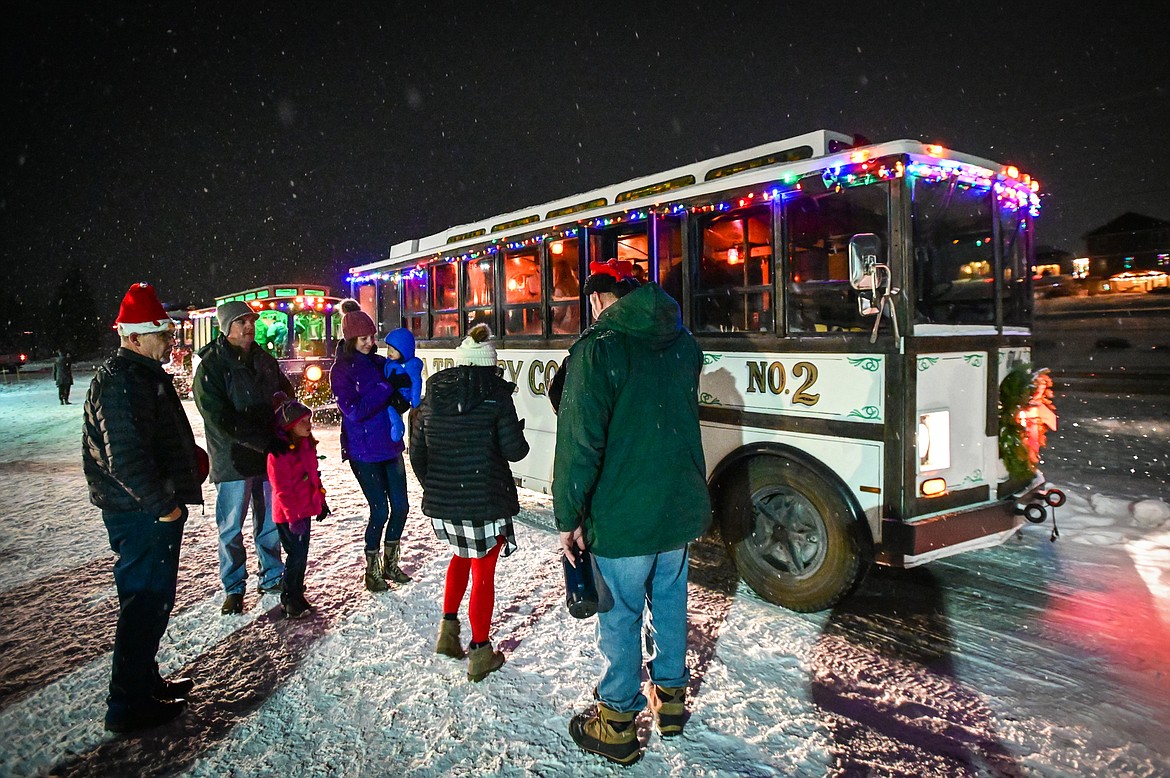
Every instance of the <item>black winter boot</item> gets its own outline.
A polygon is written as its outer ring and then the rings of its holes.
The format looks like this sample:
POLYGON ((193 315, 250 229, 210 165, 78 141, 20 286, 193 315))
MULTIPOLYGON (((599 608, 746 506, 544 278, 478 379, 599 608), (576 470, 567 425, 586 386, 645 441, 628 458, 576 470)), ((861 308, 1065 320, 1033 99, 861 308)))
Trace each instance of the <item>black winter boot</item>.
POLYGON ((409 583, 412 579, 398 566, 400 551, 400 543, 397 541, 387 541, 384 545, 383 576, 384 580, 388 583, 392 582, 398 584, 402 584, 409 583))
POLYGON ((389 589, 383 578, 382 573, 382 565, 379 553, 375 552, 365 551, 366 567, 364 578, 364 583, 367 590, 373 592, 383 592, 389 589))

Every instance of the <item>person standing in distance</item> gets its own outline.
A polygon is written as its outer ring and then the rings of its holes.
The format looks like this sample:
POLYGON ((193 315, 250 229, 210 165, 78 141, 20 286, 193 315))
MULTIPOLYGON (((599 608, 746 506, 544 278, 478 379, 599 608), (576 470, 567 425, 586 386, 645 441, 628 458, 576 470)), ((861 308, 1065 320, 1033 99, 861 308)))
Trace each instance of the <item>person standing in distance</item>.
POLYGON ((604 586, 612 594, 613 608, 598 613, 598 643, 607 665, 596 687, 597 711, 573 716, 568 730, 580 748, 621 764, 633 764, 643 755, 633 719, 649 700, 661 736, 680 735, 685 721, 684 697, 689 675, 686 665, 688 543, 705 532, 711 517, 699 423, 697 391, 704 358, 695 338, 682 326, 679 305, 656 284, 640 285, 619 261, 592 262, 585 287, 596 321, 570 349, 571 359, 558 416, 553 485, 554 511, 563 552, 574 562, 578 548, 590 548, 604 586), (641 678, 643 640, 655 646, 648 664, 649 683, 643 695, 641 678))
POLYGON ((59 401, 60 405, 71 405, 69 398, 73 382, 72 369, 72 358, 63 350, 59 350, 53 364, 53 378, 58 389, 59 401))
POLYGON ((194 684, 189 678, 163 680, 155 658, 175 601, 181 541, 189 504, 203 503, 200 451, 170 376, 161 366, 169 360, 173 344, 172 323, 149 283, 132 285, 122 301, 117 320, 120 348, 95 372, 84 405, 82 462, 91 502, 101 510, 111 549, 115 552, 114 577, 120 604, 114 641, 105 728, 116 733, 127 733, 168 722, 182 713, 194 684))
POLYGON ((243 301, 229 301, 216 310, 221 335, 199 351, 200 362, 194 378, 194 401, 204 420, 211 464, 210 474, 217 491, 215 511, 218 530, 218 554, 221 581, 226 594, 220 613, 226 615, 242 613, 247 574, 242 525, 250 507, 252 518, 252 532, 259 564, 259 593, 280 593, 284 571, 279 535, 272 518, 272 489, 267 479, 267 454, 278 444, 272 420, 272 398, 279 390, 292 397, 295 391, 274 357, 255 344, 255 326, 258 315, 243 301))

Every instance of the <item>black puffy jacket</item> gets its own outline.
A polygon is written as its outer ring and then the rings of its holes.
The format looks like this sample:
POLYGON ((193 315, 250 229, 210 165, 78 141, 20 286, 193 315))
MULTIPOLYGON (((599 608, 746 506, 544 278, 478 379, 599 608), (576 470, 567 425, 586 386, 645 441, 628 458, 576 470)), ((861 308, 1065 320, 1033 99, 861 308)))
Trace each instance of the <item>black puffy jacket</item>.
POLYGON ((460 366, 440 371, 429 379, 421 405, 411 413, 410 459, 412 467, 424 490, 422 509, 426 516, 458 521, 488 521, 518 514, 519 508, 516 488, 508 463, 524 458, 530 449, 523 433, 525 423, 518 419, 512 397, 515 385, 502 379, 497 368, 485 366, 460 366))
POLYGON ((204 420, 210 463, 210 479, 214 483, 242 480, 249 477, 267 476, 267 452, 275 440, 273 396, 278 390, 294 397, 294 388, 281 371, 278 362, 261 347, 254 345, 246 352, 231 345, 222 334, 198 352, 200 360, 194 379, 194 400, 204 420))
POLYGON ((84 406, 83 448, 82 459, 91 502, 101 509, 116 512, 142 511, 160 517, 169 514, 178 506, 202 503, 201 478, 193 433, 170 376, 158 362, 125 349, 121 349, 99 368, 89 388, 84 406))

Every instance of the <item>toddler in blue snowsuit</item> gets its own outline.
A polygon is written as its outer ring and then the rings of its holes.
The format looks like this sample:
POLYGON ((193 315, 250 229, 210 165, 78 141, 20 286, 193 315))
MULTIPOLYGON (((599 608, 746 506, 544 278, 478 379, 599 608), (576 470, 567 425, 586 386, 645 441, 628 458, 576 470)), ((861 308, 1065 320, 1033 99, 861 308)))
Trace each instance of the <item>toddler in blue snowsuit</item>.
MULTIPOLYGON (((405 328, 398 328, 388 333, 384 338, 388 348, 385 366, 385 375, 405 399, 409 401, 411 409, 417 407, 421 399, 423 362, 415 354, 415 339, 412 333, 405 328)), ((401 413, 391 406, 387 410, 391 425, 391 437, 395 442, 402 441, 405 433, 405 422, 401 413)))

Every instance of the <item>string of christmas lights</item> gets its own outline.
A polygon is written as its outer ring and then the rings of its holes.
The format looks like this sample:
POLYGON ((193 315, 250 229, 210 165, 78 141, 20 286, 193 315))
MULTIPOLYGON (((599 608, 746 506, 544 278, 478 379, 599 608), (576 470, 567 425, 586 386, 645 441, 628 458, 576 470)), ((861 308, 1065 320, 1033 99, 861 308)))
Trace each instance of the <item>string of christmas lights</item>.
MULTIPOLYGON (((821 170, 819 176, 826 189, 842 189, 910 176, 929 181, 956 180, 963 185, 992 191, 1002 207, 1011 212, 1026 208, 1031 216, 1036 217, 1040 213, 1039 182, 1010 165, 998 174, 984 167, 940 157, 946 151, 937 145, 926 146, 927 154, 938 159, 930 162, 915 161, 905 165, 900 159, 890 164, 870 159, 867 151, 853 152, 849 164, 821 170)), ((789 174, 767 188, 725 201, 698 205, 673 204, 660 209, 652 208, 630 211, 623 214, 596 218, 584 223, 586 228, 600 229, 624 223, 634 223, 659 215, 674 215, 684 212, 695 214, 725 211, 759 202, 790 199, 802 191, 801 179, 817 173, 803 175, 789 174)), ((347 276, 345 281, 359 285, 381 281, 417 280, 425 276, 427 266, 436 262, 460 262, 497 254, 501 249, 513 251, 547 241, 576 237, 579 228, 564 230, 558 227, 541 234, 502 243, 497 239, 487 246, 460 254, 445 257, 440 253, 419 261, 412 268, 347 276)))

